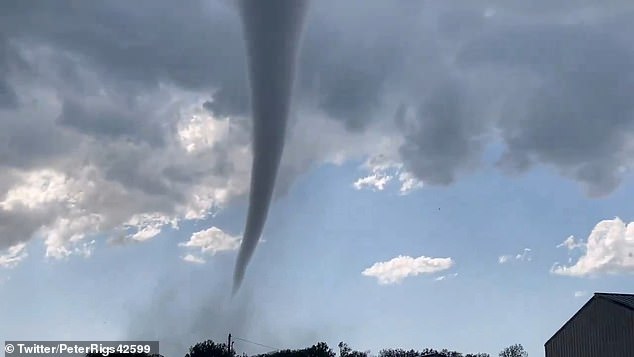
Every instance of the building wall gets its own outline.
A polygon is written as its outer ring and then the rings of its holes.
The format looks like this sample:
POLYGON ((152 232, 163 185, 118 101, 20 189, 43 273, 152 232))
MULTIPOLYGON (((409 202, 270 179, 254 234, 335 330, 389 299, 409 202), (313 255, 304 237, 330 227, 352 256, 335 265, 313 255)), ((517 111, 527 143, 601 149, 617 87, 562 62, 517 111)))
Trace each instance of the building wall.
POLYGON ((553 338, 545 345, 546 357, 634 357, 634 312, 602 298, 593 298, 581 312, 553 338))

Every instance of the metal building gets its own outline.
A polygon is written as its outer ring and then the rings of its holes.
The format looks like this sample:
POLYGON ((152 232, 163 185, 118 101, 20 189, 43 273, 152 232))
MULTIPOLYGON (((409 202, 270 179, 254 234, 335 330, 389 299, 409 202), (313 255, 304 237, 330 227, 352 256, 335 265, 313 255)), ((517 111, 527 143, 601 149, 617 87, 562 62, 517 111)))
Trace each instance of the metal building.
POLYGON ((634 294, 595 293, 591 299, 545 343, 545 357, 634 357, 634 294))

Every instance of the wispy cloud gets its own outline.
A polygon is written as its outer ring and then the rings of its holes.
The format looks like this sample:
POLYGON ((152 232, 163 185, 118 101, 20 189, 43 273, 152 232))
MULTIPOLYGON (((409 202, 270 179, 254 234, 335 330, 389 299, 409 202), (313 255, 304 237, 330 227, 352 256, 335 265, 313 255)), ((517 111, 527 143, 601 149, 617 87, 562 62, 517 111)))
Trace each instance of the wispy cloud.
POLYGON ((586 242, 580 241, 575 241, 573 237, 569 237, 557 247, 564 247, 571 251, 579 250, 584 252, 574 264, 566 266, 560 265, 556 263, 551 270, 554 274, 579 277, 604 274, 611 274, 634 273, 634 223, 625 224, 619 217, 612 220, 603 220, 596 225, 590 234, 586 242))
POLYGON ((583 297, 587 295, 587 292, 585 291, 575 291, 574 293, 574 297, 578 298, 583 297))
POLYGON ((422 256, 416 258, 401 255, 388 261, 375 263, 370 267, 363 271, 362 275, 376 278, 381 285, 387 285, 399 283, 407 277, 416 276, 422 274, 430 274, 449 269, 454 265, 454 261, 450 258, 434 258, 422 256))
POLYGON ((584 243, 575 241, 575 237, 574 236, 570 236, 565 240, 560 244, 556 246, 558 247, 557 248, 565 247, 569 250, 573 250, 578 248, 582 248, 586 245, 584 243))
POLYGON ((531 250, 530 248, 524 248, 521 252, 514 255, 503 255, 498 257, 498 263, 500 264, 504 264, 513 261, 532 261, 531 250))
POLYGON ((454 273, 452 274, 442 275, 435 278, 434 280, 437 281, 444 281, 449 279, 454 278, 458 276, 458 273, 454 273))
POLYGON ((19 243, 12 246, 7 249, 4 254, 0 255, 0 267, 5 268, 12 268, 16 266, 29 255, 26 251, 26 243, 19 243))

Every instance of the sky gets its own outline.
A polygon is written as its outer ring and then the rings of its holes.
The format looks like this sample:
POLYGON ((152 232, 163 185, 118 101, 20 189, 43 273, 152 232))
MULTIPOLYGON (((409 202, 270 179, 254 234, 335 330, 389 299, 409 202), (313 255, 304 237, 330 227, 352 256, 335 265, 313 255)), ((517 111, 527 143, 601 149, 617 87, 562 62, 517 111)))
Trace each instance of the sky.
MULTIPOLYGON (((634 106, 628 95, 634 91, 633 4, 628 1, 484 1, 366 1, 363 6, 331 0, 311 2, 303 34, 286 145, 268 221, 239 294, 231 300, 231 278, 246 216, 251 164, 251 124, 245 50, 238 14, 231 1, 193 0, 181 6, 165 0, 86 2, 63 0, 54 2, 3 1, 0 5, 0 311, 0 338, 19 340, 74 340, 159 339, 165 356, 182 356, 190 345, 208 338, 224 342, 227 334, 275 348, 300 348, 322 340, 334 347, 341 340, 358 350, 446 348, 463 352, 495 354, 509 344, 522 343, 531 356, 543 356, 543 343, 596 292, 631 292, 634 269, 634 179, 634 106)), ((239 352, 260 353, 270 349, 238 340, 234 346, 239 352)))

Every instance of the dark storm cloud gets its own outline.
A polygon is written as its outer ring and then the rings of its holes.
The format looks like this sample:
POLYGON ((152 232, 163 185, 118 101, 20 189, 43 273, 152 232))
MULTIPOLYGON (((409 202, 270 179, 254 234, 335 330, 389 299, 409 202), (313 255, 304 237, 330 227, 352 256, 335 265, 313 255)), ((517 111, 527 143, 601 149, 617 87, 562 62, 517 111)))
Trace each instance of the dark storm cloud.
MULTIPOLYGON (((185 6, 176 6, 166 1, 140 1, 133 4, 122 1, 101 3, 62 1, 52 4, 43 3, 19 4, 12 2, 5 4, 5 21, 0 25, 5 36, 25 41, 43 44, 78 55, 111 80, 132 86, 156 87, 160 82, 169 81, 186 88, 208 90, 221 89, 220 96, 245 104, 245 75, 241 71, 244 66, 243 50, 239 35, 239 25, 235 11, 221 2, 192 1, 185 6)), ((244 111, 246 106, 231 111, 244 111)), ((223 107, 232 108, 228 103, 223 107)))
POLYGON ((301 89, 299 96, 307 96, 332 119, 342 122, 346 128, 352 131, 362 131, 377 118, 375 112, 382 106, 387 89, 386 85, 391 77, 398 72, 396 68, 406 61, 405 53, 413 38, 405 35, 407 26, 413 24, 422 7, 420 4, 403 2, 398 6, 372 1, 366 3, 367 7, 360 9, 351 3, 335 3, 328 0, 314 3, 306 28, 303 50, 300 59, 299 85, 301 89))
POLYGON ((158 146, 164 144, 163 134, 161 130, 161 126, 153 125, 149 125, 148 121, 140 121, 138 117, 146 114, 142 112, 136 112, 119 107, 115 108, 102 105, 88 104, 73 100, 69 100, 64 103, 61 114, 57 121, 63 126, 68 127, 90 136, 110 140, 116 139, 147 143, 153 146, 158 146))
POLYGON ((46 224, 50 222, 50 219, 43 214, 45 212, 26 212, 21 210, 13 211, 5 211, 0 209, 0 236, 3 240, 0 240, 0 251, 21 242, 26 241, 37 231, 42 224, 46 224))
POLYGON ((13 109, 17 107, 17 97, 14 91, 10 85, 5 81, 0 81, 0 109, 13 109))
MULTIPOLYGON (((47 168, 74 176, 81 175, 82 167, 93 166, 97 175, 88 181, 100 185, 96 191, 84 186, 72 189, 87 190, 80 210, 101 215, 103 220, 100 229, 108 234, 136 214, 158 211, 173 216, 178 208, 191 203, 192 190, 203 181, 208 185, 226 185, 227 178, 234 174, 231 167, 215 161, 218 151, 197 154, 198 158, 212 163, 206 167, 183 154, 175 140, 177 120, 181 120, 178 104, 189 104, 165 91, 175 87, 213 97, 215 90, 235 88, 234 82, 245 82, 243 53, 236 12, 225 4, 214 2, 190 2, 188 6, 176 7, 167 2, 150 1, 131 3, 116 1, 102 4, 68 1, 51 4, 8 1, 0 4, 0 83, 9 82, 20 106, 13 111, 0 111, 0 164, 3 172, 10 167, 28 171, 47 168), (180 177, 174 174, 175 169, 179 170, 180 177)), ((28 240, 36 230, 60 217, 74 220, 77 212, 48 208, 42 212, 26 211, 9 212, 15 224, 3 220, 0 224, 2 231, 0 249, 19 240, 28 240), (27 231, 20 224, 39 214, 44 217, 23 226, 33 228, 27 231)), ((247 96, 245 91, 237 89, 238 95, 247 96)))
MULTIPOLYGON (((336 128, 306 124, 310 117, 296 116, 304 124, 288 161, 276 184, 278 192, 285 192, 295 177, 333 153, 360 142, 360 134, 398 136, 403 144, 396 150, 405 168, 429 185, 449 185, 478 167, 483 150, 493 142, 503 144, 505 151, 498 163, 500 169, 516 174, 542 164, 582 185, 591 196, 609 195, 623 179, 622 167, 632 167, 634 69, 632 1, 531 1, 443 2, 367 0, 364 4, 335 0, 315 0, 309 13, 299 64, 295 97, 303 112, 325 114, 336 128), (334 141, 329 133, 336 130, 339 136, 334 141), (350 132, 342 135, 338 123, 350 132)), ((166 0, 112 1, 40 1, 0 0, 0 202, 11 188, 24 184, 12 170, 30 172, 44 168, 69 175, 71 187, 47 193, 57 200, 32 208, 0 209, 0 251, 31 238, 43 227, 53 227, 64 219, 77 223, 84 213, 100 215, 99 234, 111 236, 134 216, 156 211, 174 218, 215 208, 214 196, 225 197, 224 204, 247 195, 249 157, 243 154, 254 126, 249 114, 249 88, 245 70, 247 62, 238 13, 231 1, 193 0, 180 5, 166 0), (213 113, 217 124, 231 117, 226 134, 204 133, 210 141, 188 154, 178 141, 178 127, 189 118, 177 109, 191 103, 188 94, 197 97, 196 108, 213 113), (76 212, 67 210, 64 194, 66 189, 86 193, 76 212)), ((130 336, 164 341, 177 354, 185 352, 187 345, 207 338, 224 339, 227 331, 247 334, 257 323, 251 318, 257 310, 244 293, 229 305, 226 294, 193 293, 177 281, 162 281, 151 304, 134 312, 130 336)), ((73 232, 57 232, 60 244, 68 243, 73 232)), ((208 287, 216 291, 230 289, 228 283, 208 287)), ((281 344, 292 342, 296 329, 281 344)), ((207 281, 208 269, 199 281, 207 281)))
POLYGON ((206 159, 205 155, 194 155, 190 160, 182 160, 165 167, 162 171, 163 175, 170 180, 177 183, 190 184, 194 183, 205 177, 210 169, 216 174, 220 176, 229 176, 234 170, 235 166, 233 162, 231 162, 227 151, 219 148, 219 149, 214 150, 214 161, 209 165, 212 167, 198 167, 192 164, 195 161, 200 161, 206 159))
POLYGON ((218 90, 214 92, 214 101, 210 102, 205 102, 205 108, 214 114, 222 117, 231 116, 242 116, 246 115, 249 102, 246 94, 248 91, 243 78, 235 76, 234 81, 228 81, 221 86, 218 90))
POLYGON ((336 34, 331 37, 325 36, 321 40, 313 39, 304 53, 302 65, 302 76, 304 88, 315 97, 318 106, 329 116, 333 119, 342 121, 347 129, 357 131, 365 129, 374 117, 374 113, 379 107, 381 103, 385 82, 388 76, 392 62, 389 57, 390 49, 386 44, 382 48, 358 49, 353 50, 350 46, 337 39, 336 34))
MULTIPOLYGON (((469 99, 465 90, 452 80, 434 87, 433 93, 426 98, 415 111, 413 118, 409 123, 401 124, 405 141, 399 150, 408 170, 429 184, 446 185, 451 184, 455 179, 458 171, 468 168, 479 155, 485 143, 478 135, 483 121, 476 117, 477 113, 467 110, 470 106, 466 103, 469 99)), ((403 122, 404 112, 403 107, 399 107, 397 118, 398 122, 403 122)))
MULTIPOLYGON (((393 70, 411 73, 419 84, 405 96, 414 122, 403 131, 405 140, 400 152, 407 168, 428 184, 446 184, 452 182, 459 173, 476 165, 483 149, 490 141, 494 132, 499 133, 507 148, 498 165, 507 172, 523 172, 536 163, 546 164, 581 183, 590 196, 599 196, 611 193, 622 179, 622 167, 631 166, 633 109, 630 96, 633 91, 634 56, 624 34, 633 30, 616 10, 618 6, 614 3, 604 9, 570 8, 562 3, 526 8, 517 2, 486 7, 466 6, 462 9, 438 8, 436 33, 441 41, 434 49, 440 51, 429 55, 427 63, 393 70), (430 73, 439 56, 444 56, 436 73, 430 73), (534 14, 537 9, 549 10, 541 17, 534 14), (414 93, 423 90, 422 98, 416 101, 414 93), (483 15, 486 10, 492 19, 486 19, 483 15)), ((414 56, 425 48, 412 46, 405 55, 414 56)), ((398 109, 395 123, 403 127, 403 109, 398 109)), ((408 81, 400 76, 401 84, 407 87, 408 81)), ((622 3, 623 12, 629 7, 622 3)))
MULTIPOLYGON (((128 189, 132 189, 139 190, 150 195, 167 195, 172 193, 163 177, 159 175, 150 175, 149 172, 156 172, 153 168, 148 165, 143 163, 144 159, 149 156, 145 150, 129 147, 129 150, 110 150, 108 157, 101 158, 103 161, 100 166, 104 169, 105 178, 121 183, 128 189)), ((126 144, 118 144, 123 146, 126 144)))
POLYGON ((0 165, 19 168, 24 168, 39 167, 57 160, 61 155, 69 153, 73 148, 72 136, 58 130, 54 125, 49 122, 43 122, 32 116, 40 113, 35 113, 24 115, 12 115, 0 113, 0 165))
POLYGON ((0 110, 7 109, 15 109, 18 104, 18 99, 13 86, 9 83, 8 78, 12 68, 20 58, 16 57, 13 49, 7 38, 4 38, 0 33, 0 110))
POLYGON ((592 196, 610 193, 620 182, 619 166, 630 164, 631 149, 628 145, 634 133, 634 114, 631 95, 634 91, 634 59, 632 51, 598 28, 568 25, 564 26, 548 26, 506 29, 474 42, 464 50, 460 57, 461 62, 470 66, 483 65, 524 69, 532 72, 542 81, 537 89, 530 92, 525 102, 525 111, 502 113, 507 117, 499 124, 508 149, 499 164, 506 168, 528 169, 530 163, 539 162, 553 165, 565 174, 583 182, 592 196))
MULTIPOLYGON (((630 104, 633 85, 632 2, 612 1, 599 5, 592 1, 494 1, 466 3, 368 0, 362 8, 353 2, 315 1, 308 18, 298 72, 296 100, 306 112, 324 114, 356 135, 380 128, 388 134, 401 136, 400 158, 407 169, 429 184, 447 185, 477 167, 484 147, 494 141, 506 147, 498 166, 507 172, 520 173, 540 163, 584 186, 590 195, 610 194, 623 179, 623 168, 632 167, 632 108, 630 104)), ((174 137, 181 114, 166 106, 180 106, 177 91, 195 94, 203 107, 219 120, 232 116, 228 142, 244 145, 253 127, 247 117, 249 107, 246 57, 238 14, 232 2, 195 0, 181 6, 162 0, 90 2, 63 0, 54 2, 0 1, 0 177, 14 168, 29 171, 45 167, 74 174, 78 165, 93 165, 106 180, 131 190, 119 192, 111 187, 90 198, 96 213, 109 210, 112 223, 133 213, 152 211, 172 212, 194 185, 220 185, 244 165, 235 162, 236 148, 226 143, 209 150, 184 155, 174 137), (128 196, 124 209, 117 209, 117 200, 128 196)), ((285 186, 323 156, 311 152, 320 140, 309 147, 295 146, 293 157, 280 181, 285 186)), ((2 224, 13 243, 32 233, 4 220, 2 224)), ((229 196, 245 193, 235 189, 229 196)))

